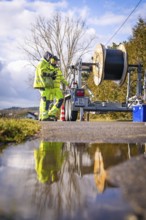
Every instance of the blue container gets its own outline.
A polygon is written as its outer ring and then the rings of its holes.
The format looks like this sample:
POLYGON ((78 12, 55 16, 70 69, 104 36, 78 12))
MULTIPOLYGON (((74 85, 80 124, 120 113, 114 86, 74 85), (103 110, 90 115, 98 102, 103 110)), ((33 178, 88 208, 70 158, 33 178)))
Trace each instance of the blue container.
POLYGON ((142 104, 144 105, 139 105, 133 106, 133 122, 146 122, 146 104, 142 104))

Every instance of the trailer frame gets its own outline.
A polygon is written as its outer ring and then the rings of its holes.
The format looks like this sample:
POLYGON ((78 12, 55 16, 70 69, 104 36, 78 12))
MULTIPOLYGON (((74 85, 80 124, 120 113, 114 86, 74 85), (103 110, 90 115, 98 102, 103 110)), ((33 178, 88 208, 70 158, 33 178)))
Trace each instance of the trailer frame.
POLYGON ((92 101, 93 95, 91 91, 87 86, 82 84, 82 72, 91 72, 93 65, 95 65, 98 67, 99 63, 94 63, 82 62, 82 61, 81 57, 76 64, 69 67, 72 72, 73 72, 73 76, 71 82, 71 88, 66 90, 64 99, 65 101, 65 120, 68 121, 77 121, 78 111, 80 115, 80 121, 82 121, 84 117, 84 113, 87 112, 88 114, 88 119, 86 120, 89 120, 89 113, 91 112, 97 114, 101 114, 111 112, 132 112, 133 110, 133 105, 141 104, 145 101, 146 97, 146 79, 146 72, 143 84, 142 83, 142 70, 143 66, 140 64, 129 64, 128 66, 127 79, 127 94, 125 98, 125 102, 121 103, 120 102, 100 101, 92 101), (137 77, 136 92, 135 96, 131 97, 130 96, 131 87, 130 83, 131 77, 131 73, 136 69, 137 71, 137 77), (90 96, 81 96, 77 95, 77 91, 86 90, 86 88, 90 96), (144 97, 143 94, 143 89, 144 91, 144 97))

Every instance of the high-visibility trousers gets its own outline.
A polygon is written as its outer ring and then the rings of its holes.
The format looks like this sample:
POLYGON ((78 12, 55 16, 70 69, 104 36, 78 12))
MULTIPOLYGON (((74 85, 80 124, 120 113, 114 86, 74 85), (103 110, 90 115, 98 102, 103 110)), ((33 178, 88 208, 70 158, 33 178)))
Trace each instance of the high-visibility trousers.
POLYGON ((51 108, 48 113, 48 116, 56 116, 63 102, 63 94, 60 88, 54 88, 53 90, 54 104, 51 108))
POLYGON ((54 99, 54 89, 50 89, 46 88, 44 90, 40 90, 41 97, 39 111, 39 120, 43 120, 48 118, 48 114, 50 107, 50 106, 52 103, 54 99))

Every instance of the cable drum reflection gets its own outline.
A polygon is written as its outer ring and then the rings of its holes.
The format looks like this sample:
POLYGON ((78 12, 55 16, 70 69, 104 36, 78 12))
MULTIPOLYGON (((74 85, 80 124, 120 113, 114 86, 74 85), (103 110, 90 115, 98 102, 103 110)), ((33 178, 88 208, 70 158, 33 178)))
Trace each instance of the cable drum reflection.
POLYGON ((94 160, 95 158, 94 163, 94 178, 96 186, 97 186, 98 192, 100 192, 100 193, 104 191, 105 182, 106 178, 106 172, 104 168, 104 164, 102 155, 100 151, 99 152, 99 148, 96 149, 94 160))

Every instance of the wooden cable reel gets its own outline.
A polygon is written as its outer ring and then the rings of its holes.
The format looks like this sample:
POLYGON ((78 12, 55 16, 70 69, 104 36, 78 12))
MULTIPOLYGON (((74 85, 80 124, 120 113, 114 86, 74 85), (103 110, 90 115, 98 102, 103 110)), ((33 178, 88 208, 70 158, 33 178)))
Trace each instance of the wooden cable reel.
POLYGON ((116 49, 106 49, 103 44, 99 44, 98 46, 97 44, 93 57, 93 63, 97 64, 98 65, 93 65, 93 69, 94 81, 96 85, 100 85, 103 80, 112 80, 115 82, 120 86, 122 86, 125 81, 127 73, 128 66, 127 55, 125 47, 123 44, 119 45, 120 46, 116 49))

